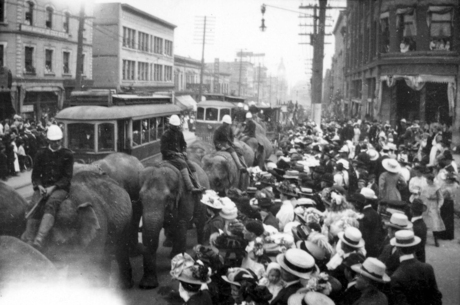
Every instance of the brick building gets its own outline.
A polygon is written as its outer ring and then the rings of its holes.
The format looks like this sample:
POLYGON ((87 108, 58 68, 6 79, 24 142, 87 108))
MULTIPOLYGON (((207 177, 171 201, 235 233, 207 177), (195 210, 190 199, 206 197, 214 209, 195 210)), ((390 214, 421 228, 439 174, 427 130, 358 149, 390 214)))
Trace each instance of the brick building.
MULTIPOLYGON (((389 121, 394 127, 401 119, 454 124, 454 130, 459 130, 457 115, 460 111, 459 94, 457 89, 460 85, 459 80, 459 31, 458 0, 379 0, 377 1, 348 1, 347 22, 345 37, 345 48, 346 52, 345 67, 346 84, 345 89, 345 97, 350 104, 348 111, 349 116, 376 118, 383 121, 389 121)), ((458 133, 454 132, 453 140, 458 145, 460 141, 458 133)))
POLYGON ((174 58, 173 53, 175 25, 124 3, 100 3, 94 5, 94 50, 93 55, 94 77, 94 87, 115 89, 119 92, 130 92, 138 94, 151 94, 155 92, 171 92, 174 88, 174 58))
MULTIPOLYGON (((19 0, 7 1, 1 0, 0 5, 0 68, 5 73, 0 73, 0 78, 4 79, 4 75, 11 73, 11 87, 0 84, 0 119, 10 117, 14 113, 19 113, 27 119, 37 120, 46 117, 53 117, 57 111, 63 107, 66 94, 69 95, 75 86, 76 66, 77 57, 78 17, 80 5, 68 1, 48 0, 19 0)), ((92 82, 92 19, 86 19, 83 44, 83 63, 81 67, 85 86, 90 86, 92 82)), ((91 11, 87 8, 86 15, 91 17, 91 11)))

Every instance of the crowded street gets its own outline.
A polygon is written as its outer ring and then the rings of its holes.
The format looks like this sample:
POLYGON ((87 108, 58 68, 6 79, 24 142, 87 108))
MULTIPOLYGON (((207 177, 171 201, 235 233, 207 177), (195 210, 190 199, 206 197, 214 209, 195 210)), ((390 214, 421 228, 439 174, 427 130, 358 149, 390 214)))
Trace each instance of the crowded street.
POLYGON ((159 1, 139 0, 113 1, 0 0, 0 304, 35 305, 73 304, 148 305, 455 305, 460 303, 460 59, 458 1, 270 0, 191 0, 159 1))

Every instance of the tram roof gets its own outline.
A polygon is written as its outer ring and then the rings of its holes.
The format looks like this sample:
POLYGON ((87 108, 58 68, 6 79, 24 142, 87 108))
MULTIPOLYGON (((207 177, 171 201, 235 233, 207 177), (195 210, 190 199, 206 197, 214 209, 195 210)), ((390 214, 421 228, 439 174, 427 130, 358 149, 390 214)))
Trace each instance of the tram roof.
POLYGON ((158 104, 156 105, 140 105, 118 106, 105 107, 103 106, 77 106, 66 108, 58 113, 55 118, 59 120, 69 120, 90 121, 111 120, 133 118, 139 118, 155 116, 170 115, 179 113, 181 109, 177 106, 172 104, 158 104))
POLYGON ((207 101, 202 101, 197 104, 197 107, 216 107, 231 108, 235 108, 236 106, 234 103, 217 100, 205 100, 207 101))

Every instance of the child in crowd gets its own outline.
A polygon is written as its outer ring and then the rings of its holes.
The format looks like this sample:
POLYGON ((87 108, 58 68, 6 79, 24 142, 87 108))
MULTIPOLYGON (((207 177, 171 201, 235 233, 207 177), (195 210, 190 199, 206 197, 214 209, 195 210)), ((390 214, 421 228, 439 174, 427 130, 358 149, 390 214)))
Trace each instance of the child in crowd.
POLYGON ((279 264, 275 262, 271 262, 267 267, 265 275, 260 281, 259 284, 262 286, 266 286, 270 292, 273 296, 271 300, 270 301, 274 299, 278 294, 281 289, 284 288, 285 284, 283 280, 281 278, 281 268, 279 264))

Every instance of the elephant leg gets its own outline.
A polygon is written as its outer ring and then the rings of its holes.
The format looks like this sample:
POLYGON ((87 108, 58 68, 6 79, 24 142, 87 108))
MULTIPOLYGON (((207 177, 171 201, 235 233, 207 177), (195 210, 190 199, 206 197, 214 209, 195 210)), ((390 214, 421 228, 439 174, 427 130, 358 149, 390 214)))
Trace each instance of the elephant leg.
MULTIPOLYGON (((131 264, 129 258, 129 249, 126 248, 124 242, 121 242, 117 247, 115 251, 115 257, 119 267, 120 279, 120 284, 122 289, 129 289, 133 287, 134 283, 132 277, 132 269, 131 264)), ((128 238, 124 239, 127 240, 128 238)))
POLYGON ((158 247, 160 232, 163 227, 164 215, 165 211, 164 202, 157 204, 151 202, 152 207, 144 203, 143 218, 143 230, 142 237, 145 248, 143 259, 144 273, 139 285, 140 289, 151 289, 155 288, 159 285, 156 270, 156 255, 158 247))
POLYGON ((174 226, 174 241, 173 248, 169 257, 173 257, 178 254, 186 251, 187 235, 187 229, 189 221, 192 219, 193 215, 194 206, 193 201, 193 196, 189 194, 185 194, 180 200, 179 204, 178 213, 178 218, 174 226))
POLYGON ((129 248, 129 252, 132 257, 134 257, 140 255, 141 253, 138 240, 138 234, 139 230, 140 220, 142 216, 143 210, 142 204, 140 200, 136 201, 133 201, 132 204, 133 211, 131 225, 129 235, 129 242, 128 240, 129 248))

